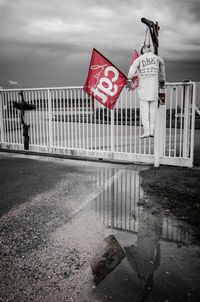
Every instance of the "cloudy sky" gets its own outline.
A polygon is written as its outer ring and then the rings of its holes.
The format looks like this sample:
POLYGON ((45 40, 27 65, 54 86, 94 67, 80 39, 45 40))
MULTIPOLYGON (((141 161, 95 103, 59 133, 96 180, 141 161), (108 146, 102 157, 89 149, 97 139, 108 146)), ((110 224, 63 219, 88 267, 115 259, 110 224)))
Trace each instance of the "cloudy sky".
POLYGON ((0 85, 6 88, 23 87, 75 86, 84 85, 87 75, 92 49, 95 48, 110 60, 123 72, 127 75, 134 51, 143 43, 146 26, 140 21, 142 16, 160 24, 159 39, 159 54, 166 61, 167 81, 178 81, 185 79, 200 81, 200 1, 196 0, 112 0, 0 0, 0 43, 1 47, 0 56, 0 85))

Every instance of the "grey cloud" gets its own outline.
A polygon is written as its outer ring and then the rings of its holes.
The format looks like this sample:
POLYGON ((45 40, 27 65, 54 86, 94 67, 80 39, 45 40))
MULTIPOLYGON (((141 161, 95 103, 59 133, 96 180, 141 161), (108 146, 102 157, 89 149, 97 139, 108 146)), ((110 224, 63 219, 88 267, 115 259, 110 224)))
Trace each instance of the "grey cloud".
POLYGON ((8 79, 14 79, 27 85, 39 86, 48 85, 62 85, 66 82, 73 86, 74 82, 78 85, 83 84, 88 69, 92 48, 96 48, 125 73, 127 73, 134 49, 138 49, 144 39, 145 25, 139 21, 142 16, 159 22, 161 28, 160 33, 160 46, 159 51, 168 63, 169 74, 171 78, 180 77, 188 72, 191 76, 195 76, 200 56, 200 42, 199 35, 200 21, 196 18, 200 8, 199 0, 178 0, 142 1, 132 0, 83 0, 16 0, 14 1, 6 1, 0 10, 0 22, 1 30, 0 35, 1 51, 0 55, 1 81, 8 82, 8 79), (54 21, 58 26, 57 31, 42 28, 43 24, 54 26, 54 21), (76 24, 80 25, 80 30, 75 28, 76 24), (176 65, 176 70, 171 71, 176 65), (185 66, 182 62, 186 62, 185 66))
POLYGON ((194 20, 195 21, 199 23, 200 22, 199 18, 200 14, 200 5, 199 0, 192 0, 188 1, 179 1, 181 6, 181 2, 182 4, 183 9, 187 9, 187 13, 189 13, 194 20))
MULTIPOLYGON (((5 46, 0 56, 0 63, 1 69, 0 80, 0 84, 7 88, 8 79, 14 79, 20 83, 24 87, 34 87, 57 86, 71 86, 84 84, 84 79, 88 68, 89 60, 81 61, 86 51, 87 50, 82 49, 75 45, 65 44, 49 45, 51 44, 37 44, 29 45, 31 44, 9 43, 9 51, 5 46), (77 63, 78 59, 80 61, 78 66, 77 63)), ((89 59, 90 53, 88 52, 85 57, 89 59)))

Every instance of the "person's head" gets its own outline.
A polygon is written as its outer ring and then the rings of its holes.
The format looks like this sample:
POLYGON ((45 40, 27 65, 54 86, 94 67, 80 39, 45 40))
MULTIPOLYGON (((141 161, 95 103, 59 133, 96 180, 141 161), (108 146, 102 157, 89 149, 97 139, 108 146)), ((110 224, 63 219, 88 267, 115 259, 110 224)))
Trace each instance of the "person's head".
POLYGON ((143 44, 141 47, 140 51, 141 55, 143 54, 151 51, 150 45, 143 44))

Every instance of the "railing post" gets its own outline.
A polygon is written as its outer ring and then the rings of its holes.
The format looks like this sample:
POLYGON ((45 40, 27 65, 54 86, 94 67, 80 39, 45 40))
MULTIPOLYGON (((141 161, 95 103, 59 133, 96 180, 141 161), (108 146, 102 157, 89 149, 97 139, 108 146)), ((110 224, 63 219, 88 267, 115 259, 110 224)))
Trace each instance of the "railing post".
POLYGON ((154 145, 154 165, 155 167, 159 167, 160 163, 160 156, 162 156, 163 155, 165 146, 164 145, 164 135, 165 127, 164 129, 165 122, 164 124, 165 114, 165 106, 167 105, 160 105, 157 111, 156 121, 155 126, 154 145))
POLYGON ((52 107, 51 96, 50 89, 47 89, 48 105, 48 111, 49 127, 49 146, 52 147, 53 145, 53 137, 52 122, 52 107))
POLYGON ((192 100, 192 113, 191 130, 191 140, 190 144, 191 142, 190 149, 190 165, 193 166, 194 150, 194 140, 195 124, 195 112, 196 100, 197 88, 197 84, 195 83, 191 84, 193 85, 192 87, 193 91, 192 100))
POLYGON ((2 95, 0 92, 0 141, 1 139, 0 143, 4 143, 4 131, 3 116, 3 102, 2 95))
POLYGON ((114 125, 114 109, 110 109, 111 115, 111 152, 114 152, 115 136, 114 125))
POLYGON ((188 157, 189 153, 188 137, 189 133, 189 121, 190 109, 189 92, 189 85, 186 85, 185 90, 185 95, 184 112, 184 124, 183 141, 183 157, 186 158, 188 157))

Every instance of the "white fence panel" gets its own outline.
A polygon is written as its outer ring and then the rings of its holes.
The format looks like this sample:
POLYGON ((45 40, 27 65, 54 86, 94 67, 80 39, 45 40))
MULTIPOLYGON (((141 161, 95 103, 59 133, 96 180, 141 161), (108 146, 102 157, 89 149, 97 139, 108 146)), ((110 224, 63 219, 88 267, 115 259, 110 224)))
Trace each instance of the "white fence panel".
POLYGON ((159 152, 159 163, 175 165, 188 166, 192 166, 193 162, 194 140, 195 118, 196 89, 196 84, 190 82, 188 83, 171 83, 166 85, 166 102, 164 106, 161 106, 159 114, 160 121, 159 124, 159 128, 161 132, 160 136, 154 136, 159 139, 159 144, 165 147, 161 148, 159 152))
MULTIPOLYGON (((158 110, 156 129, 154 138, 141 139, 140 136, 143 132, 140 116, 139 103, 137 92, 129 92, 124 88, 116 104, 114 110, 107 109, 83 91, 82 87, 45 88, 27 89, 23 89, 24 100, 28 103, 36 106, 36 110, 29 111, 25 111, 25 123, 29 125, 29 150, 38 152, 57 153, 68 155, 92 157, 135 162, 153 163, 157 166, 160 164, 191 166, 193 161, 194 128, 195 116, 196 84, 192 82, 187 83, 166 83, 166 98, 165 105, 160 106, 158 110)), ((0 147, 6 149, 13 149, 24 150, 23 126, 21 123, 21 112, 13 107, 13 102, 21 103, 21 98, 19 94, 19 89, 11 90, 0 90, 0 147)))

